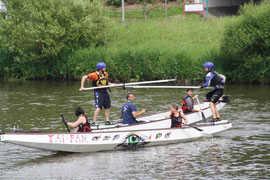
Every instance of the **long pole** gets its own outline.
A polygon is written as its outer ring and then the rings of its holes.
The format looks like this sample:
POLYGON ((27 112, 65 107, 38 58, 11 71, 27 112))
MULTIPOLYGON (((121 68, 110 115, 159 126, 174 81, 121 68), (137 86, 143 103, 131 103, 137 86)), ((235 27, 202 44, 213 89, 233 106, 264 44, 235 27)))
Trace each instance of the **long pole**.
MULTIPOLYGON (((135 88, 133 89, 138 88, 158 88, 173 89, 182 89, 180 88, 186 89, 190 88, 197 89, 199 88, 196 86, 133 86, 127 85, 124 87, 129 88, 135 88)), ((208 88, 204 88, 204 89, 208 89, 211 87, 206 87, 208 88)))
POLYGON ((157 83, 172 82, 177 80, 175 79, 168 79, 164 80, 158 80, 150 81, 134 82, 122 84, 109 85, 98 87, 93 87, 81 89, 79 89, 80 91, 85 90, 90 90, 99 89, 111 87, 117 87, 126 86, 124 87, 133 85, 146 84, 157 83))

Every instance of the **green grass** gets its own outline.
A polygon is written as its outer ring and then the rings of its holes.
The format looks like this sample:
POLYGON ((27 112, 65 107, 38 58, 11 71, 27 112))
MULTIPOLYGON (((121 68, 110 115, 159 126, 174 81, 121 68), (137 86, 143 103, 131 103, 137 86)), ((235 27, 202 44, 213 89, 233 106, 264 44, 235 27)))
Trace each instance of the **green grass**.
POLYGON ((131 79, 142 80, 169 78, 177 77, 180 79, 186 79, 195 80, 201 78, 203 73, 202 61, 211 61, 210 57, 212 52, 218 53, 220 49, 221 40, 225 25, 232 19, 228 18, 222 18, 207 20, 203 20, 200 15, 190 14, 187 16, 179 15, 171 16, 166 20, 162 18, 155 18, 144 20, 135 18, 122 24, 120 18, 111 18, 110 34, 108 36, 108 42, 105 46, 89 50, 87 49, 81 50, 70 58, 71 67, 75 67, 78 62, 82 62, 80 67, 73 71, 77 78, 91 69, 94 69, 95 63, 99 61, 105 61, 110 68, 107 70, 112 74, 111 78, 120 79, 128 81, 131 79))
POLYGON ((112 27, 111 31, 112 35, 107 48, 112 49, 110 48, 128 47, 132 49, 149 49, 147 48, 157 49, 168 52, 173 51, 184 51, 189 55, 191 59, 198 60, 198 59, 214 49, 219 49, 223 32, 226 22, 230 21, 230 18, 222 18, 207 20, 202 20, 202 18, 198 16, 194 16, 184 17, 180 15, 169 17, 167 21, 158 19, 152 19, 145 21, 134 21, 130 22, 128 21, 123 25, 117 21, 112 23, 112 27))

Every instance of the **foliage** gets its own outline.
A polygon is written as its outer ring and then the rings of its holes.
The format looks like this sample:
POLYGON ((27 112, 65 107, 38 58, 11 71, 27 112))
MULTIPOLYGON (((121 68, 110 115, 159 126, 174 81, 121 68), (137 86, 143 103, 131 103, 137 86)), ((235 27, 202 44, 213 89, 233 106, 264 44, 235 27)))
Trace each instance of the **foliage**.
POLYGON ((62 67, 58 66, 59 65, 65 64, 65 59, 61 59, 65 53, 69 53, 81 47, 98 46, 106 44, 107 35, 107 20, 104 15, 104 12, 101 5, 97 2, 92 3, 87 0, 79 0, 75 1, 71 0, 60 1, 50 0, 14 0, 5 2, 8 10, 8 18, 0 20, 1 30, 0 28, 1 45, 3 49, 8 49, 9 53, 14 54, 14 61, 20 68, 20 72, 23 77, 28 78, 58 77, 62 67))
POLYGON ((229 77, 234 81, 247 81, 251 82, 258 81, 265 79, 270 79, 270 35, 269 31, 270 27, 270 1, 266 1, 259 6, 252 3, 245 6, 241 8, 240 12, 240 16, 234 20, 231 24, 226 27, 226 29, 221 48, 221 57, 222 64, 229 77))
MULTIPOLYGON (((159 79, 164 78, 172 78, 196 80, 205 76, 201 63, 207 59, 209 52, 219 50, 221 39, 221 35, 225 25, 230 18, 215 19, 204 21, 200 16, 190 13, 185 17, 182 16, 182 8, 176 7, 170 7, 168 10, 168 19, 164 21, 164 11, 154 11, 149 13, 149 19, 146 21, 140 19, 136 20, 127 21, 124 26, 116 17, 111 18, 110 31, 107 28, 101 31, 106 38, 103 43, 99 43, 90 45, 82 45, 78 42, 73 42, 67 45, 56 55, 49 58, 38 58, 23 62, 16 59, 9 62, 14 63, 10 67, 13 77, 21 76, 25 78, 53 78, 80 79, 82 75, 95 71, 95 64, 100 61, 105 61, 108 67, 108 71, 112 79, 118 79, 122 81, 159 79)), ((137 17, 137 13, 130 13, 130 18, 137 17)), ((65 39, 63 36, 60 40, 65 39)), ((142 13, 139 15, 143 17, 142 13)))
POLYGON ((109 5, 117 7, 121 6, 122 2, 122 0, 105 0, 105 2, 108 6, 109 5))
POLYGON ((90 49, 82 49, 71 55, 68 61, 68 65, 71 75, 75 75, 78 80, 81 76, 93 71, 95 71, 95 67, 96 63, 100 61, 104 61, 107 65, 107 69, 109 74, 112 79, 117 79, 125 82, 131 79, 140 80, 147 80, 179 77, 183 79, 192 77, 194 75, 192 72, 193 62, 186 56, 184 52, 176 52, 172 54, 170 52, 166 52, 159 49, 150 48, 146 49, 142 49, 136 48, 132 49, 126 48, 114 50, 104 50, 104 48, 94 48, 90 49))

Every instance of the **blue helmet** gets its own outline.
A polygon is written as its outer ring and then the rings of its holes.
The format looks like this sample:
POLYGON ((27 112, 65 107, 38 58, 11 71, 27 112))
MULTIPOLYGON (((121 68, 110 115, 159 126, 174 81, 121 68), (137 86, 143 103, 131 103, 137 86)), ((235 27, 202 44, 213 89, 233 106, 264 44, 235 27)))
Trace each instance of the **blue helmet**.
POLYGON ((204 64, 204 68, 205 67, 213 69, 214 68, 214 64, 211 62, 207 62, 204 64))
POLYGON ((97 70, 104 68, 106 68, 106 64, 103 62, 98 62, 96 66, 97 70))

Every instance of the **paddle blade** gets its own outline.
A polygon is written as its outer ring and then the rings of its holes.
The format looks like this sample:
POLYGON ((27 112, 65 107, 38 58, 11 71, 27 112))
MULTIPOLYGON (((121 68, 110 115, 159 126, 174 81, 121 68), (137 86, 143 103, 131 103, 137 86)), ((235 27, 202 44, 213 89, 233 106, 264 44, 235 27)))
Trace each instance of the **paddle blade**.
POLYGON ((204 113, 202 111, 202 119, 206 124, 206 119, 204 113))

